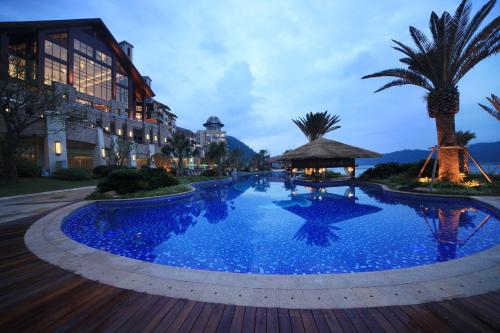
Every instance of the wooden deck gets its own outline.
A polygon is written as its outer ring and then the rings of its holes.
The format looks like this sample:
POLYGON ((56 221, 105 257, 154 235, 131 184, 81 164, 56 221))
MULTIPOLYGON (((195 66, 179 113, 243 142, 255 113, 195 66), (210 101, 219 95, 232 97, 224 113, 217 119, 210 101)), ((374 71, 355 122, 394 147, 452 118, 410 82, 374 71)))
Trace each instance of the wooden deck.
POLYGON ((439 332, 487 332, 500 331, 500 291, 479 296, 418 305, 369 308, 318 310, 303 309, 260 308, 198 302, 152 295, 116 288, 86 279, 40 260, 25 247, 23 237, 28 227, 41 216, 39 215, 0 225, 0 332, 97 331, 145 332, 149 331, 188 332, 339 332, 403 332, 410 331, 439 332))

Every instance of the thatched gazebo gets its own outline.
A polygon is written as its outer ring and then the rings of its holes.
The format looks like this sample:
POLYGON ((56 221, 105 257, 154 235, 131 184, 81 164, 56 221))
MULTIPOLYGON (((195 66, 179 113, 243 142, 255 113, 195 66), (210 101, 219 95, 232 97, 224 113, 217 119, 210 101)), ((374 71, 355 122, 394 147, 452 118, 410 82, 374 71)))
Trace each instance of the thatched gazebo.
POLYGON ((278 157, 280 160, 290 162, 292 168, 308 169, 314 169, 316 173, 321 169, 333 167, 344 167, 349 170, 350 177, 355 178, 355 158, 369 158, 382 156, 381 154, 371 151, 349 145, 336 141, 323 138, 319 138, 284 154, 278 157))

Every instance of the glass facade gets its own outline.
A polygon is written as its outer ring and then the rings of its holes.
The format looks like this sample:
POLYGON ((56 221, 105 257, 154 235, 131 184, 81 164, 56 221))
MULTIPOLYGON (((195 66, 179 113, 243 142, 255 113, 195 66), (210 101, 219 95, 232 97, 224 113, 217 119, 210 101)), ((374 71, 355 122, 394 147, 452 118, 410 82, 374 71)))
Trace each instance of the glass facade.
POLYGON ((100 51, 97 51, 96 49, 96 59, 110 66, 112 65, 112 58, 108 55, 100 51))
POLYGON ((67 85, 67 66, 64 64, 57 61, 54 61, 46 57, 44 64, 44 83, 50 85, 54 81, 62 83, 67 85))
POLYGON ((74 39, 74 49, 88 56, 89 57, 93 58, 93 48, 85 43, 82 42, 77 39, 74 39))
POLYGON ((103 66, 88 58, 75 53, 74 58, 74 87, 80 92, 107 100, 111 100, 112 94, 111 68, 103 66))
POLYGON ((116 100, 127 105, 128 105, 128 88, 122 87, 118 85, 116 87, 116 100))
POLYGON ((18 56, 13 55, 9 55, 9 76, 15 78, 24 80, 25 76, 26 60, 18 56))
POLYGON ((67 61, 67 49, 59 45, 47 40, 45 40, 45 46, 44 44, 45 52, 45 53, 63 61, 67 61))

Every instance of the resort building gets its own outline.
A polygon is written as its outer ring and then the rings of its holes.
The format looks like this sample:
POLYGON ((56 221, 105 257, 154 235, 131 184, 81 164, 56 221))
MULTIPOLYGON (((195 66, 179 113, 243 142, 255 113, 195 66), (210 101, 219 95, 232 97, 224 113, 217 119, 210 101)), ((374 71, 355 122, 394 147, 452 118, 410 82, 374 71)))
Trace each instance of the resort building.
POLYGON ((226 142, 226 132, 222 130, 223 125, 219 118, 215 116, 210 116, 204 124, 205 130, 198 130, 196 134, 198 142, 202 149, 201 152, 201 156, 204 157, 207 149, 211 142, 226 142))
MULTIPOLYGON (((48 119, 36 124, 25 143, 27 147, 24 151, 23 158, 35 160, 49 172, 68 167, 92 168, 96 166, 110 164, 111 144, 120 138, 136 142, 126 162, 130 166, 139 166, 147 163, 154 154, 160 151, 161 147, 176 130, 175 122, 176 118, 168 106, 154 99, 155 95, 151 87, 151 79, 140 74, 133 62, 133 45, 126 41, 118 42, 111 33, 101 19, 76 19, 68 20, 0 23, 1 54, 0 61, 0 79, 6 81, 11 75, 21 79, 32 77, 54 87, 64 98, 63 109, 82 120, 75 125, 48 119), (21 74, 15 70, 15 64, 25 65, 21 74)), ((0 121, 0 132, 5 131, 4 126, 0 121)))

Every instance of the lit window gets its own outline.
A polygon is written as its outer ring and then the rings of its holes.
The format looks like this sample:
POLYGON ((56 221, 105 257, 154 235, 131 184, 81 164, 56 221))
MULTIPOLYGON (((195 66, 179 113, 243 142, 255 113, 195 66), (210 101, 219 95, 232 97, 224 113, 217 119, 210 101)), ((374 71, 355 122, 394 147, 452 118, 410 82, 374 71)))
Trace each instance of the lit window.
POLYGON ((45 53, 61 60, 66 61, 67 61, 67 49, 50 41, 46 40, 45 41, 45 53))
POLYGON ((101 154, 102 158, 106 158, 106 152, 105 148, 102 148, 101 150, 101 154))
POLYGON ((164 140, 164 143, 167 143, 167 138, 165 136, 164 140))
POLYGON ((132 161, 136 161, 136 155, 134 154, 132 154, 131 159, 132 157, 132 161))
POLYGON ((12 55, 9 55, 9 76, 15 78, 21 79, 23 80, 25 79, 26 65, 26 60, 20 57, 12 55))
POLYGON ((61 155, 62 151, 62 146, 60 141, 55 141, 55 151, 56 155, 61 155))
POLYGON ((110 66, 112 65, 112 58, 108 55, 100 51, 96 50, 96 59, 110 66))
POLYGON ((93 57, 93 48, 85 43, 82 42, 77 39, 74 39, 74 49, 90 57, 93 57))
POLYGON ((117 131, 118 135, 120 135, 121 137, 122 133, 122 129, 120 128, 119 127, 117 131))
POLYGON ((158 139, 157 135, 154 135, 154 142, 157 142, 158 140, 158 139))
POLYGON ((129 137, 132 138, 133 136, 133 132, 131 129, 129 132, 129 137))
POLYGON ((44 75, 44 83, 50 85, 53 81, 58 82, 65 84, 67 83, 67 66, 64 64, 57 61, 54 61, 48 58, 45 58, 44 75))
POLYGON ((75 99, 76 103, 87 106, 91 107, 92 106, 92 102, 89 101, 84 99, 78 98, 75 99))
POLYGON ((150 134, 146 134, 146 140, 148 140, 149 142, 150 138, 150 134))
POLYGON ((135 113, 135 118, 138 120, 142 120, 142 113, 135 113))
POLYGON ((128 88, 122 87, 118 85, 116 85, 116 100, 122 103, 127 104, 128 104, 128 88))
POLYGON ((101 98, 107 100, 111 100, 112 85, 111 74, 111 69, 96 62, 90 59, 75 53, 74 58, 74 85, 77 91, 101 98))

